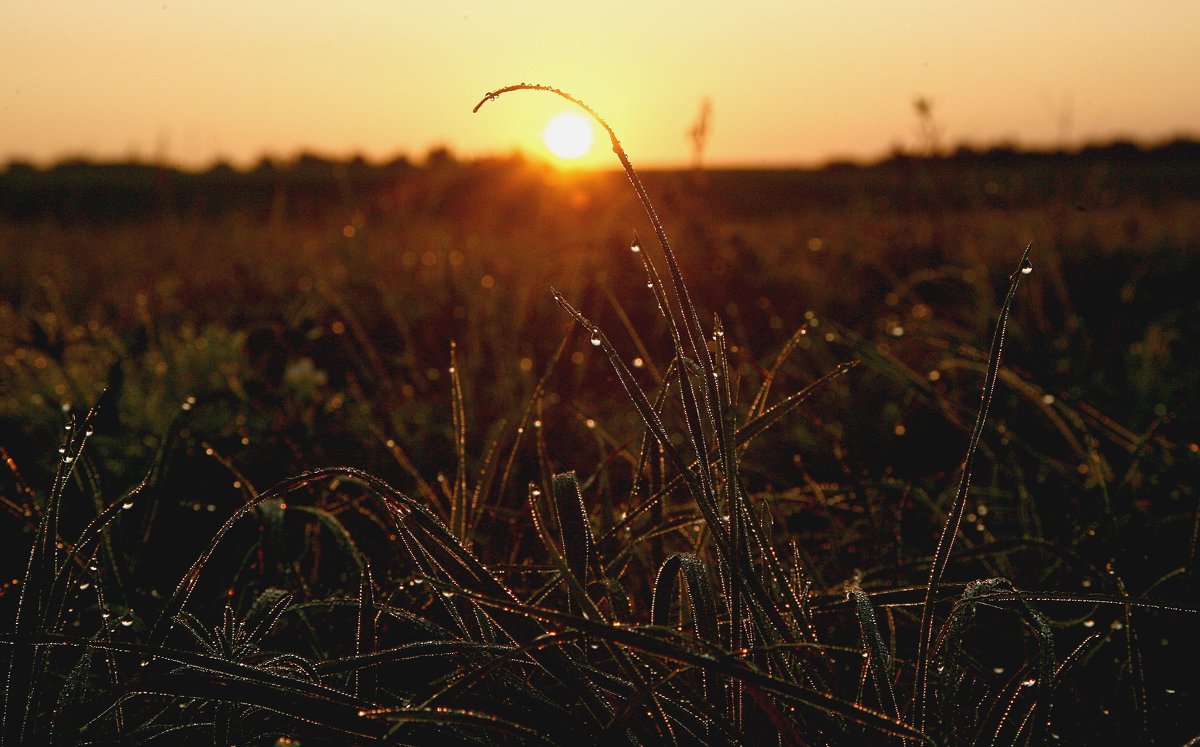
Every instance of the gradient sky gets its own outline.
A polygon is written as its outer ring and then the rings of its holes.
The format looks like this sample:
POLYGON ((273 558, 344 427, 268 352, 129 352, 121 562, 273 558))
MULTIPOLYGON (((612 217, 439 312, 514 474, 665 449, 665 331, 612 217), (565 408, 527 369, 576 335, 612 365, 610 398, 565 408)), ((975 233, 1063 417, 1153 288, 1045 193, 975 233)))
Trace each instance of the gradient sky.
POLYGON ((1028 145, 1076 145, 1124 136, 1153 141, 1179 134, 1200 135, 1200 3, 1196 0, 1068 0, 843 0, 767 1, 541 0, 504 3, 481 0, 124 0, 4 0, 0 5, 0 161, 19 156, 43 163, 66 156, 154 158, 197 167, 221 158, 248 165, 265 153, 287 158, 304 148, 336 157, 359 152, 376 159, 403 153, 419 158, 431 147, 445 143, 459 156, 545 152, 538 138, 546 120, 563 105, 545 94, 514 93, 471 115, 471 108, 487 90, 522 81, 553 84, 588 100, 615 127, 636 165, 684 165, 690 160, 689 130, 706 96, 713 107, 707 162, 716 165, 779 165, 813 163, 832 157, 870 158, 919 143, 913 100, 928 97, 947 143, 1014 141, 1028 145))

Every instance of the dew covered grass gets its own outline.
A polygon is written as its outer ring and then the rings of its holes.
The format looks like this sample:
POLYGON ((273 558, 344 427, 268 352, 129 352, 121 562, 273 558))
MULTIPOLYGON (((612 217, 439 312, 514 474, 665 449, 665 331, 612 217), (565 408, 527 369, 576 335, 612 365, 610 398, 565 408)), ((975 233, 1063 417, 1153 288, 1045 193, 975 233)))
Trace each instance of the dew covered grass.
MULTIPOLYGON (((1196 282, 1200 277, 1200 201, 1187 173, 1144 154, 1096 151, 1045 164, 1036 158, 896 159, 872 168, 832 167, 823 171, 558 174, 517 160, 379 170, 312 159, 265 174, 208 174, 216 187, 166 181, 147 214, 112 197, 107 216, 47 196, 45 213, 11 212, 0 228, 0 492, 6 577, 0 589, 4 743, 539 743, 734 744, 1186 742, 1196 736, 1197 467, 1196 282)), ((6 189, 32 176, 9 170, 6 189)))

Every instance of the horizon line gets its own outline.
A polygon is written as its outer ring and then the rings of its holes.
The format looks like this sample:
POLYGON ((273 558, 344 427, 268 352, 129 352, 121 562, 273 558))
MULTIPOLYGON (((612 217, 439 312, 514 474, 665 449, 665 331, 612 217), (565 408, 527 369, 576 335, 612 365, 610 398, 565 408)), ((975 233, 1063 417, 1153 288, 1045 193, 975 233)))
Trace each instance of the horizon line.
MULTIPOLYGON (((622 170, 617 162, 611 166, 579 165, 553 160, 540 153, 531 153, 518 149, 503 153, 459 155, 448 145, 433 145, 417 158, 402 150, 386 156, 371 156, 352 149, 339 154, 314 147, 302 147, 285 156, 267 151, 248 159, 215 156, 200 163, 190 163, 168 158, 138 154, 110 156, 66 152, 50 159, 31 158, 21 154, 6 154, 0 162, 0 174, 28 167, 41 172, 68 166, 137 166, 172 169, 179 172, 200 174, 226 168, 241 173, 249 173, 267 166, 285 168, 307 160, 345 165, 360 163, 372 168, 383 168, 403 164, 416 167, 425 167, 448 163, 459 165, 502 162, 521 162, 567 173, 599 173, 622 170)), ((1200 133, 1181 132, 1158 138, 1141 138, 1117 136, 1069 145, 1033 145, 1011 140, 1002 140, 981 144, 966 140, 934 149, 910 148, 898 144, 873 156, 830 155, 814 161, 778 161, 758 160, 687 163, 645 161, 638 165, 639 170, 656 171, 816 170, 840 166, 867 168, 883 164, 897 158, 938 159, 1009 152, 1021 155, 1079 155, 1089 151, 1131 148, 1148 153, 1181 145, 1200 145, 1200 133)))

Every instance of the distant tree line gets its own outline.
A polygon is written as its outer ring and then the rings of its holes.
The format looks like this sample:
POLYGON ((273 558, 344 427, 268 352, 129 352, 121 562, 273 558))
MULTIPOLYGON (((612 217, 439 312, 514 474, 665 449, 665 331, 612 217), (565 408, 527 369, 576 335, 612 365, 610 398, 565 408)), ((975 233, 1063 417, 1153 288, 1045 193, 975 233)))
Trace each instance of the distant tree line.
MULTIPOLYGON (((835 162, 809 169, 710 169, 695 198, 719 201, 722 212, 760 214, 787 210, 799 205, 838 207, 863 199, 894 209, 1005 207, 1037 204, 1049 198, 1113 200, 1132 194, 1152 202, 1200 198, 1200 141, 1179 139, 1151 147, 1123 141, 1071 151, 1025 150, 1009 144, 976 149, 965 145, 942 155, 926 156, 898 151, 874 163, 835 162), (1084 187, 1096 192, 1099 179, 1101 191, 1089 198, 1084 187)), ((43 168, 21 161, 10 162, 0 174, 0 218, 15 221, 52 219, 64 222, 129 222, 167 215, 208 215, 234 211, 301 213, 339 207, 405 186, 417 188, 437 181, 439 192, 460 192, 503 173, 539 168, 518 156, 474 162, 458 161, 447 148, 435 148, 418 164, 403 156, 377 164, 360 157, 340 161, 306 153, 284 163, 265 158, 251 168, 239 169, 222 162, 200 172, 141 162, 98 163, 76 158, 43 168)), ((671 172, 646 174, 650 180, 671 178, 671 172)))

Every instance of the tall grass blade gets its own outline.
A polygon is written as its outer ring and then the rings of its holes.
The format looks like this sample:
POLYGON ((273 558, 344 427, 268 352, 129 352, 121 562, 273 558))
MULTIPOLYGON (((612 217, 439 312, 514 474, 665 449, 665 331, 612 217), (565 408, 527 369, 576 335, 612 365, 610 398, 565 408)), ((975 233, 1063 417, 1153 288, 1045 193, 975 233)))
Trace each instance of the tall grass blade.
POLYGON ((1014 303, 1017 289, 1022 276, 1033 269, 1028 259, 1031 246, 1026 246, 1017 269, 1010 277, 1007 294, 999 312, 993 334, 984 381, 981 392, 981 404, 962 464, 959 484, 936 547, 927 582, 920 621, 913 705, 913 725, 919 731, 924 731, 926 720, 926 707, 931 649, 934 631, 934 605, 967 502, 974 463, 995 389, 1009 314, 1014 303))

